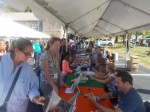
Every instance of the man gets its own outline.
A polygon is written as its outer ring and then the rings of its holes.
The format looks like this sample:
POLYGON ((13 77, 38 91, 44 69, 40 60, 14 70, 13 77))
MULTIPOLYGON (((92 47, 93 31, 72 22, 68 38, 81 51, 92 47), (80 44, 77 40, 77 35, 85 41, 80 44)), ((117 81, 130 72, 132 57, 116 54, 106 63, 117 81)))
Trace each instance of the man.
POLYGON ((127 72, 123 71, 116 73, 115 81, 117 89, 116 91, 111 92, 103 94, 99 96, 95 96, 92 94, 88 94, 87 96, 94 104, 96 106, 100 109, 100 112, 102 111, 103 112, 146 112, 144 104, 141 98, 137 92, 133 87, 133 79, 131 75, 127 72), (113 110, 105 107, 98 103, 98 101, 102 99, 107 99, 114 98, 117 97, 118 101, 118 107, 113 110))

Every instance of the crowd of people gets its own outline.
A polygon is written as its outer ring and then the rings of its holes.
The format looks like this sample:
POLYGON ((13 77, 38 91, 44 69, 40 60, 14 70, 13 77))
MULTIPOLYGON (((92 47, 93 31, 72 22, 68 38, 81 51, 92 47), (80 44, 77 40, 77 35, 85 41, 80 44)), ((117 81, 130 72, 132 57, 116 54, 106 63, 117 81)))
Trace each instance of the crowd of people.
MULTIPOLYGON (((44 105, 45 97, 46 99, 53 89, 58 95, 60 87, 68 87, 65 83, 67 75, 76 71, 72 68, 70 66, 73 61, 78 61, 79 63, 85 59, 79 59, 75 54, 76 52, 81 50, 80 42, 77 43, 74 48, 69 48, 68 52, 65 47, 70 47, 65 45, 66 39, 61 39, 57 37, 53 37, 48 40, 46 44, 35 41, 31 42, 30 40, 24 38, 20 38, 16 40, 12 41, 8 51, 6 53, 6 44, 1 39, 0 44, 0 89, 1 87, 0 96, 0 110, 2 105, 6 103, 6 108, 7 112, 26 112, 29 100, 33 103, 39 104, 40 105, 44 105), (35 68, 39 68, 40 73, 38 78, 37 75, 34 71, 33 67, 27 63, 27 59, 34 56, 35 62, 35 68), (11 94, 9 91, 12 86, 14 81, 16 83, 13 90, 11 94), (20 70, 19 76, 17 80, 14 80, 20 70), (10 94, 10 98, 5 98, 10 94)), ((90 56, 90 68, 95 74, 90 77, 90 79, 104 84, 107 88, 105 94, 99 96, 95 96, 91 93, 85 95, 94 105, 100 109, 99 112, 146 112, 143 101, 140 96, 137 92, 133 87, 133 78, 128 72, 116 70, 114 63, 114 58, 115 58, 109 50, 105 50, 98 46, 94 47, 92 43, 90 43, 88 48, 83 48, 85 53, 88 53, 90 56), (98 102, 103 99, 108 99, 106 98, 112 99, 116 100, 111 100, 112 102, 116 101, 117 107, 113 110, 105 107, 98 102)))

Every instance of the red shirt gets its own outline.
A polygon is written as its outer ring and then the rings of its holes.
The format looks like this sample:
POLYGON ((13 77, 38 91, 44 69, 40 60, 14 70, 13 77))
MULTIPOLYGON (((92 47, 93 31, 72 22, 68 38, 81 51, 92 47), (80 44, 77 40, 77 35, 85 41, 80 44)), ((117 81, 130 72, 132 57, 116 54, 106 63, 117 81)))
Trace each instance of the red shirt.
POLYGON ((62 62, 62 72, 64 75, 68 75, 67 74, 72 72, 73 71, 69 68, 69 64, 68 61, 64 60, 62 62))

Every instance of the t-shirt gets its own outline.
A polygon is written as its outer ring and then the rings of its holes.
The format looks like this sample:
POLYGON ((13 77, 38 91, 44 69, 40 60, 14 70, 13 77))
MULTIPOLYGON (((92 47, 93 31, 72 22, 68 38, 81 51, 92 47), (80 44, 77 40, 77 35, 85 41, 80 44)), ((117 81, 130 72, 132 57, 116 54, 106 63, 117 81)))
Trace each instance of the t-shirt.
POLYGON ((118 108, 119 108, 124 112, 146 112, 144 104, 141 97, 140 96, 134 88, 132 88, 128 93, 124 94, 121 92, 117 91, 117 90, 112 92, 112 94, 113 96, 118 98, 118 108))
POLYGON ((33 43, 33 48, 34 52, 41 52, 40 44, 38 43, 33 43))

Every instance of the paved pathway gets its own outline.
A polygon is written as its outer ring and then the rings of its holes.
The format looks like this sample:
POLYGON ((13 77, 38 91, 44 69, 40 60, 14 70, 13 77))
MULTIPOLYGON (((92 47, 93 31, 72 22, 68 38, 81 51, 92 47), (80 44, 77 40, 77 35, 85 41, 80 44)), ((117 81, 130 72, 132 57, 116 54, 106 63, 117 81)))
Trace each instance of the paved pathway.
MULTIPOLYGON (((142 66, 140 65, 139 64, 139 68, 137 72, 133 72, 129 71, 133 77, 134 81, 133 84, 134 82, 134 88, 137 89, 137 90, 141 96, 143 100, 144 101, 148 101, 146 100, 150 101, 150 69, 142 66)), ((125 58, 119 56, 118 61, 115 62, 116 67, 121 68, 125 70, 127 68, 127 64, 125 60, 125 58)))

